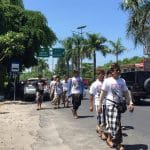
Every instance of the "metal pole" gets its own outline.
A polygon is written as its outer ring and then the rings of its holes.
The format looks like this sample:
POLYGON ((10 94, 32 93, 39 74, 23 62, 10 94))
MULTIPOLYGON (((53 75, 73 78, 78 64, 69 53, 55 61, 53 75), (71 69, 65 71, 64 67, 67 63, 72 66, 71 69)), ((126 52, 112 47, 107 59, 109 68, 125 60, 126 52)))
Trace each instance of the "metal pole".
MULTIPOLYGON (((82 74, 82 70, 81 66, 82 58, 79 58, 83 56, 80 56, 80 53, 81 43, 82 45, 81 41, 78 41, 78 69, 81 76, 82 74)), ((86 28, 86 25, 81 26, 77 27, 77 29, 80 29, 80 34, 82 39, 83 29, 84 28, 86 28)))
POLYGON ((16 75, 17 74, 13 73, 14 79, 14 102, 16 99, 16 75))

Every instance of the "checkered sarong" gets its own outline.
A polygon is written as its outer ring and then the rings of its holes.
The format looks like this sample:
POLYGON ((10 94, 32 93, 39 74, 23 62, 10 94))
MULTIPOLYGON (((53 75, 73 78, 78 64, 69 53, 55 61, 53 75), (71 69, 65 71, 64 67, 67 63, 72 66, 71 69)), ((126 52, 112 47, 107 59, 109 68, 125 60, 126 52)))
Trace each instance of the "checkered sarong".
POLYGON ((96 105, 96 109, 97 121, 97 125, 99 125, 101 131, 104 131, 106 126, 106 120, 105 116, 106 106, 104 105, 102 105, 102 113, 99 113, 98 110, 98 105, 96 105))
POLYGON ((106 128, 106 132, 111 134, 112 138, 113 139, 117 140, 122 141, 122 134, 120 130, 121 130, 121 115, 122 114, 118 113, 118 111, 115 105, 107 105, 106 108, 106 119, 107 117, 106 121, 107 123, 106 128))

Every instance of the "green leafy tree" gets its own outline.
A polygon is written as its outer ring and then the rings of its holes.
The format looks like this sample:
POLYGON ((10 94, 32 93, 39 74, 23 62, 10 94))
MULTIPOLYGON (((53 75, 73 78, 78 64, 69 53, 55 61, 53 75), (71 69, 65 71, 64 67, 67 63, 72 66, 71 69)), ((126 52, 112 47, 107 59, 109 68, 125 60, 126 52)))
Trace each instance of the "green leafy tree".
POLYGON ((9 32, 7 32, 7 34, 0 36, 0 46, 1 44, 0 51, 0 62, 2 62, 6 57, 11 58, 13 56, 17 58, 18 56, 18 58, 21 57, 24 52, 25 48, 23 45, 24 41, 24 37, 23 33, 9 32))
POLYGON ((126 50, 128 50, 122 45, 121 40, 119 37, 116 42, 110 41, 109 41, 111 45, 111 47, 110 52, 116 56, 116 63, 118 63, 118 55, 119 55, 125 51, 126 50))
MULTIPOLYGON (((2 20, 0 23, 0 33, 2 36, 6 34, 10 31, 16 32, 16 34, 22 33, 24 37, 23 38, 23 43, 19 43, 23 45, 21 46, 25 48, 24 52, 18 61, 21 61, 21 63, 23 66, 24 67, 30 67, 37 64, 37 59, 35 56, 35 54, 37 54, 41 46, 43 46, 45 48, 51 47, 55 42, 57 38, 56 37, 54 33, 47 25, 47 21, 45 17, 39 12, 32 11, 28 11, 23 9, 19 6, 13 5, 0 4, 0 16, 2 20)), ((16 59, 16 56, 8 57, 5 56, 5 60, 4 58, 3 61, 7 62, 11 59, 16 59)), ((6 43, 8 42, 10 41, 6 41, 6 43)))
POLYGON ((70 67, 69 62, 72 61, 72 64, 75 59, 76 58, 72 57, 73 53, 73 43, 74 45, 73 39, 74 38, 70 37, 66 39, 65 39, 62 41, 61 42, 63 46, 65 49, 64 57, 67 67, 67 75, 70 76, 70 69, 71 71, 70 67))
POLYGON ((65 57, 60 57, 57 62, 55 72, 57 75, 62 76, 65 74, 67 74, 67 69, 65 61, 65 57))
POLYGON ((31 11, 25 10, 24 8, 23 1, 21 0, 0 0, 0 19, 1 17, 0 26, 0 68, 5 68, 3 74, 1 71, 0 83, 0 87, 3 83, 1 82, 2 76, 4 73, 6 77, 10 67, 10 65, 13 60, 19 61, 21 66, 22 66, 21 69, 30 67, 38 64, 38 60, 36 56, 41 47, 47 48, 50 47, 56 42, 57 38, 54 32, 48 27, 46 18, 44 16, 41 12, 31 11))
POLYGON ((24 5, 22 0, 0 0, 1 5, 2 4, 6 4, 20 6, 18 7, 24 8, 24 5))
POLYGON ((73 34, 72 37, 68 37, 68 38, 62 41, 61 42, 63 46, 65 49, 65 53, 64 58, 65 56, 65 61, 67 62, 68 72, 69 75, 69 70, 72 70, 73 69, 75 68, 79 70, 80 72, 80 57, 81 59, 80 51, 81 53, 80 49, 81 49, 80 45, 79 41, 80 43, 81 37, 79 35, 75 34, 73 34), (70 69, 69 66, 69 62, 71 62, 72 66, 72 68, 70 69))
POLYGON ((84 48, 85 49, 86 49, 85 53, 89 53, 88 54, 93 56, 93 66, 94 64, 93 69, 94 75, 93 73, 94 77, 94 81, 95 80, 96 74, 96 51, 100 52, 103 56, 106 56, 107 53, 109 53, 109 50, 106 44, 107 40, 105 37, 101 36, 98 34, 87 34, 87 43, 84 48))
POLYGON ((121 6, 122 10, 129 13, 129 16, 127 28, 127 36, 132 38, 134 41, 135 45, 140 44, 145 45, 145 40, 146 42, 148 38, 150 41, 150 1, 148 0, 124 0, 121 4, 121 6))

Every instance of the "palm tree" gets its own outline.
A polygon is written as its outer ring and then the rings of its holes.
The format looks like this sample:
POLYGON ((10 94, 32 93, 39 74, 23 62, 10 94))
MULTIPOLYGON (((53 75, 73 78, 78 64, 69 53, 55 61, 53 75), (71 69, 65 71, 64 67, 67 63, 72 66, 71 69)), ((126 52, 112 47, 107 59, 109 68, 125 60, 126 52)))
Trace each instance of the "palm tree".
POLYGON ((129 13, 129 17, 127 29, 127 36, 132 37, 134 41, 135 45, 140 44, 144 45, 148 38, 149 38, 150 30, 150 1, 146 0, 124 0, 121 4, 121 6, 122 10, 127 11, 129 13))
POLYGON ((72 66, 72 70, 75 68, 79 70, 80 72, 79 68, 80 70, 80 45, 79 43, 80 39, 79 35, 75 34, 73 34, 72 37, 68 37, 68 38, 62 41, 61 42, 65 49, 65 54, 64 56, 68 67, 67 71, 68 69, 68 76, 69 74, 69 69, 70 71, 69 67, 69 63, 71 60, 72 66))
POLYGON ((37 75, 37 76, 42 73, 43 76, 45 72, 45 71, 49 69, 49 67, 46 61, 46 60, 40 58, 39 57, 37 66, 32 67, 32 71, 35 71, 37 75))
POLYGON ((70 75, 69 72, 70 69, 69 62, 72 58, 73 61, 74 59, 72 56, 73 52, 72 54, 73 48, 73 41, 72 37, 68 37, 68 38, 62 41, 61 42, 63 46, 65 49, 64 59, 65 59, 67 66, 67 75, 69 76, 70 75))
POLYGON ((91 57, 91 53, 93 56, 93 66, 94 64, 93 69, 94 75, 93 79, 95 80, 96 72, 96 51, 102 52, 100 53, 104 56, 106 56, 107 53, 109 53, 108 47, 104 44, 108 41, 107 40, 105 37, 101 36, 98 34, 91 34, 87 33, 87 43, 84 48, 85 50, 86 48, 85 55, 86 55, 90 57, 91 57))
POLYGON ((121 40, 119 37, 116 42, 110 41, 109 41, 112 47, 110 50, 112 54, 114 54, 116 57, 116 63, 118 63, 118 55, 122 53, 126 50, 128 50, 121 44, 121 40))

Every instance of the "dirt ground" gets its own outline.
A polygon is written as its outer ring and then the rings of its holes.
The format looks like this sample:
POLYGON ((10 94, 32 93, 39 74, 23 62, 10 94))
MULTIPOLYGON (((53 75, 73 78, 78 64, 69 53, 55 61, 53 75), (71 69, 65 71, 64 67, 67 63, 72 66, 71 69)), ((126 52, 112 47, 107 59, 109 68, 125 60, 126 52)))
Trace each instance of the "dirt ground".
POLYGON ((39 117, 38 115, 34 115, 33 110, 37 109, 36 108, 36 105, 31 103, 26 103, 19 101, 15 102, 11 101, 6 101, 4 102, 0 102, 0 150, 30 150, 32 149, 32 145, 36 140, 36 135, 39 128, 39 117), (21 108, 20 106, 21 104, 21 108))

